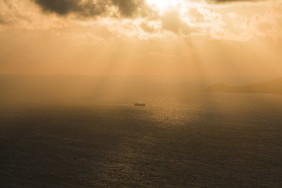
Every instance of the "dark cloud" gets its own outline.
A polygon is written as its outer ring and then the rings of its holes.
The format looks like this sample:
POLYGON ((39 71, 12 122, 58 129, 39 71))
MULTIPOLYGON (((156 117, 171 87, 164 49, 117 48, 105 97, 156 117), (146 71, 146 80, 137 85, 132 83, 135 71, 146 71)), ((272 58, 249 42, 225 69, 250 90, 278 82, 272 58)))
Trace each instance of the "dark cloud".
POLYGON ((105 10, 106 7, 102 1, 96 2, 98 3, 93 3, 93 1, 89 0, 83 2, 78 0, 34 0, 37 4, 41 6, 44 11, 54 12, 60 15, 67 15, 71 13, 75 13, 79 14, 83 16, 93 16, 102 14, 105 10))
POLYGON ((109 7, 110 7, 114 6, 118 8, 120 15, 126 17, 130 17, 135 16, 144 4, 144 0, 95 0, 97 1, 91 0, 32 0, 37 4, 45 11, 50 12, 54 12, 60 15, 64 16, 70 14, 76 14, 80 16, 87 17, 93 17, 108 14, 109 7))
POLYGON ((139 8, 140 10, 144 5, 144 0, 111 0, 112 4, 118 7, 120 12, 123 16, 127 16, 128 17, 133 15, 137 13, 139 8))

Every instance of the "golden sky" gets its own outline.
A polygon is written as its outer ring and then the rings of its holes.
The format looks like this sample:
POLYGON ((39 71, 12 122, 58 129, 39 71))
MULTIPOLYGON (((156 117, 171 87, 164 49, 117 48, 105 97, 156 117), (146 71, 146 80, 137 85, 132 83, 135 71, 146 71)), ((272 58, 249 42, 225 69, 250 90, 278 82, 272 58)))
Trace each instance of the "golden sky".
POLYGON ((282 0, 245 1, 227 0, 101 0, 0 0, 0 74, 78 74, 111 75, 196 75, 250 75, 254 74, 273 75, 282 75, 282 0))

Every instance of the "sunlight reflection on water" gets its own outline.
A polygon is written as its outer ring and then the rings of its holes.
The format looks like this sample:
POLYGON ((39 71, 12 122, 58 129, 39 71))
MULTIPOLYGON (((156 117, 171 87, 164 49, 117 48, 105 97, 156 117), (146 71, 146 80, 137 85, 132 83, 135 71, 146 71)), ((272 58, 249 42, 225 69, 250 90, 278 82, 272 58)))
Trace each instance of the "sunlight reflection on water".
POLYGON ((97 106, 90 104, 62 106, 22 106, 0 109, 0 152, 0 182, 7 182, 6 185, 33 185, 33 187, 47 186, 64 187, 161 187, 205 187, 209 185, 213 187, 228 187, 232 181, 237 188, 243 185, 252 186, 265 183, 271 187, 281 184, 281 169, 279 165, 281 157, 281 121, 282 98, 275 96, 266 96, 215 94, 208 94, 204 97, 188 98, 182 102, 173 98, 164 97, 154 98, 131 99, 118 104, 106 106, 97 106), (135 101, 147 103, 145 107, 134 107, 135 101), (14 174, 20 174, 16 179, 14 174))

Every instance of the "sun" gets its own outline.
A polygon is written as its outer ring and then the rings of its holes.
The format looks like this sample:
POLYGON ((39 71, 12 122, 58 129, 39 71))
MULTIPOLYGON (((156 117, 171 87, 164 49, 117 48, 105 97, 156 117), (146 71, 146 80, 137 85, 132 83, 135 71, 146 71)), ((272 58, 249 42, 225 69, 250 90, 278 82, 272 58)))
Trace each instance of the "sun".
POLYGON ((166 11, 172 9, 177 10, 181 13, 180 14, 185 10, 187 9, 188 1, 182 0, 146 0, 147 5, 151 7, 151 8, 155 10, 160 14, 162 14, 166 11))
POLYGON ((151 7, 154 9, 155 9, 160 12, 166 11, 165 10, 173 7, 177 7, 177 5, 178 5, 180 1, 174 0, 146 0, 146 3, 151 7))

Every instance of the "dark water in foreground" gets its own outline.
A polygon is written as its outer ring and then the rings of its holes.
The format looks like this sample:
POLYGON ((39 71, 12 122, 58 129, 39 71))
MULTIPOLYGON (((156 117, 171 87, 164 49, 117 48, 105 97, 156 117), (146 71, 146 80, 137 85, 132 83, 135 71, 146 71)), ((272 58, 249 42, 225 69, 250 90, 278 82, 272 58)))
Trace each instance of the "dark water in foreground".
POLYGON ((260 95, 204 94, 205 96, 179 103, 167 98, 152 99, 145 108, 138 108, 129 103, 110 105, 41 105, 37 104, 3 105, 0 110, 0 187, 282 187, 282 100, 281 96, 260 95))

